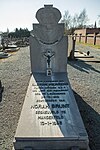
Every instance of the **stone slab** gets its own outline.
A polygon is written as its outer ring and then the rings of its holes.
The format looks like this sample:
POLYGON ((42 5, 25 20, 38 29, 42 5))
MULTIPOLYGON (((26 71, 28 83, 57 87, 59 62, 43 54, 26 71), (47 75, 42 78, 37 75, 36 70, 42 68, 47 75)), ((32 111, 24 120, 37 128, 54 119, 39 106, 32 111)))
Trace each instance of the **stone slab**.
POLYGON ((66 36, 62 38, 60 42, 57 42, 54 44, 47 45, 42 43, 35 38, 36 37, 31 36, 30 39, 30 53, 31 65, 31 69, 33 73, 45 73, 46 71, 46 58, 42 55, 48 50, 49 50, 55 53, 54 58, 53 56, 51 64, 52 72, 56 73, 57 72, 66 72, 67 66, 67 51, 68 45, 67 40, 68 42, 68 37, 66 37, 66 36))
POLYGON ((50 149, 54 149, 52 150, 59 149, 67 149, 76 146, 80 148, 83 148, 88 149, 88 137, 81 118, 77 105, 72 91, 67 77, 67 74, 63 73, 58 73, 54 74, 51 76, 46 76, 46 74, 42 73, 37 73, 33 75, 32 74, 27 92, 23 106, 17 129, 16 132, 14 140, 14 147, 16 150, 23 149, 29 147, 37 150, 50 149))
POLYGON ((76 59, 77 58, 93 58, 95 56, 89 55, 89 56, 85 53, 79 51, 75 51, 74 55, 76 59))
POLYGON ((33 24, 33 29, 32 33, 33 33, 36 38, 37 36, 37 39, 41 41, 43 43, 48 44, 52 44, 58 42, 56 41, 60 41, 64 34, 64 24, 62 23, 59 24, 57 25, 58 24, 54 25, 44 25, 46 26, 39 24, 33 24))

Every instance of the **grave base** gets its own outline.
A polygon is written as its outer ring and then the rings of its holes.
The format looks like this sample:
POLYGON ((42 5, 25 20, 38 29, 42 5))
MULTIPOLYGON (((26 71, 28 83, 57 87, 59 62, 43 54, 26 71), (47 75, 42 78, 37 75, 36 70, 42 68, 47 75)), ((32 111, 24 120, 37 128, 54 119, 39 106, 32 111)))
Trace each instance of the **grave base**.
POLYGON ((76 149, 74 148, 80 149, 84 149, 89 150, 88 143, 88 136, 83 124, 77 105, 67 77, 67 73, 57 73, 51 76, 46 76, 46 74, 41 73, 37 73, 33 75, 32 74, 27 92, 21 113, 18 125, 14 139, 14 149, 17 150, 53 150, 76 149))

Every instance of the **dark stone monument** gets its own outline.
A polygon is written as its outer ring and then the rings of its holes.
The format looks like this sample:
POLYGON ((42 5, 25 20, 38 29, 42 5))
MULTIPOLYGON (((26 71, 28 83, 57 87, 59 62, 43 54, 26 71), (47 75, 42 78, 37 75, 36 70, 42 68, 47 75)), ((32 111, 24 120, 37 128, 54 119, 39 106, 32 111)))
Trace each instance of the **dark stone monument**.
POLYGON ((68 40, 67 36, 64 36, 64 24, 58 23, 61 17, 61 14, 59 10, 53 7, 53 5, 44 5, 44 8, 39 9, 36 14, 36 17, 39 22, 38 24, 33 24, 33 31, 31 32, 30 43, 30 47, 31 67, 32 75, 29 84, 22 110, 14 139, 14 149, 17 150, 62 150, 73 149, 71 150, 80 149, 84 149, 88 150, 88 136, 83 124, 73 93, 67 76, 67 60, 68 40))

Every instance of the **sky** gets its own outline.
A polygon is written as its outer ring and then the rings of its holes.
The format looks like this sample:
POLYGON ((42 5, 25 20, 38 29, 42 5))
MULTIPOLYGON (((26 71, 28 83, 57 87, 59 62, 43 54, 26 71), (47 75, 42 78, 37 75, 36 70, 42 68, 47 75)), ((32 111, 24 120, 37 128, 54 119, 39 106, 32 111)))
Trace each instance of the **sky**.
POLYGON ((64 12, 68 10, 69 12, 72 16, 76 13, 80 13, 85 7, 89 20, 88 24, 95 24, 95 22, 96 20, 98 24, 98 15, 100 15, 100 0, 0 0, 0 31, 5 32, 7 31, 7 27, 8 28, 10 32, 15 30, 15 28, 27 28, 30 30, 32 30, 32 24, 37 22, 35 15, 38 9, 44 7, 44 4, 54 4, 52 5, 57 8, 61 11, 62 17, 64 14, 64 12))

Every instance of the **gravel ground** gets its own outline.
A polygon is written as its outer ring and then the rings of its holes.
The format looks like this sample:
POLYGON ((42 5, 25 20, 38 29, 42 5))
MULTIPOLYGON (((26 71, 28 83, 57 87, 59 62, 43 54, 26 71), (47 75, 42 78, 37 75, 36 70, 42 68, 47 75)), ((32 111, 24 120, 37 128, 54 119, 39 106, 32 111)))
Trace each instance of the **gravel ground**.
POLYGON ((22 48, 17 52, 12 54, 12 56, 6 59, 2 60, 0 60, 0 80, 2 80, 2 84, 4 87, 4 91, 2 96, 2 100, 0 103, 0 133, 1 131, 0 138, 0 150, 10 150, 12 149, 13 139, 16 129, 22 106, 27 88, 29 82, 30 74, 30 69, 29 52, 29 48, 22 48))
MULTIPOLYGON (((100 150, 100 63, 90 62, 83 61, 77 60, 79 61, 69 61, 68 64, 68 75, 72 88, 74 92, 79 109, 86 129, 88 133, 90 142, 90 146, 91 150, 100 150)), ((76 45, 76 49, 81 51, 84 52, 88 51, 89 50, 92 55, 96 58, 100 60, 100 50, 95 49, 87 46, 76 45)))
MULTIPOLYGON (((13 141, 18 121, 22 107, 26 92, 30 77, 30 69, 29 52, 29 48, 22 48, 17 52, 12 54, 12 56, 6 59, 2 60, 0 60, 0 80, 2 80, 2 83, 4 87, 4 90, 0 104, 0 150, 10 150, 12 149, 13 141)), ((69 61, 67 66, 69 79, 76 98, 85 126, 89 136, 91 150, 100 150, 100 115, 99 117, 100 111, 100 68, 99 63, 92 62, 76 61, 69 61)), ((92 48, 86 47, 93 53, 91 54, 95 54, 97 58, 100 56, 99 51, 92 48)), ((82 50, 86 49, 82 46, 76 46, 76 49, 82 50)))

